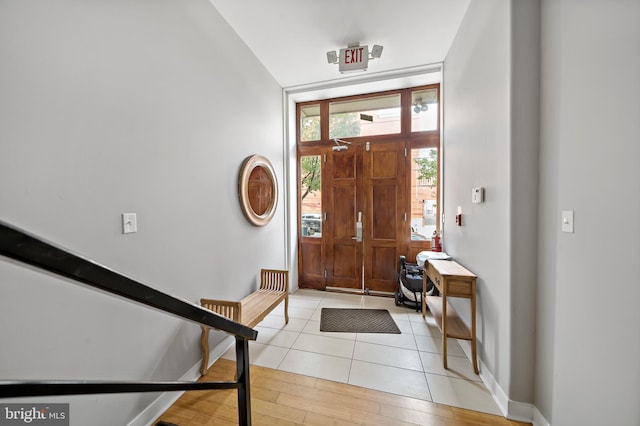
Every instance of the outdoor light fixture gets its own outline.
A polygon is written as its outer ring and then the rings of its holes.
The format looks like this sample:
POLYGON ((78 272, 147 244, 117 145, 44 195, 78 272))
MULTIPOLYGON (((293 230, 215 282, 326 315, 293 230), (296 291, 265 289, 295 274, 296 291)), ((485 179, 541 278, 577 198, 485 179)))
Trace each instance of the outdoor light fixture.
POLYGON ((413 111, 416 113, 420 113, 422 111, 427 111, 428 109, 428 104, 420 99, 418 99, 414 105, 413 111))
POLYGON ((370 53, 367 45, 361 47, 359 43, 349 44, 347 48, 340 49, 339 55, 336 51, 328 51, 326 54, 328 63, 333 64, 339 64, 339 71, 342 73, 350 71, 366 71, 368 67, 368 61, 374 59, 381 57, 383 46, 379 45, 374 45, 370 53))

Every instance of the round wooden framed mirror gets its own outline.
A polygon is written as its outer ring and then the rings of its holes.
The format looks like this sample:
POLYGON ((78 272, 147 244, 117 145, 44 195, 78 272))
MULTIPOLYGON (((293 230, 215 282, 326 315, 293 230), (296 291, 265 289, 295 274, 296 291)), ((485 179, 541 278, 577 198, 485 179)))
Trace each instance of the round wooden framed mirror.
POLYGON ((278 195, 276 175, 272 165, 266 157, 259 155, 254 155, 247 158, 243 163, 240 171, 239 182, 239 194, 241 207, 245 216, 250 223, 257 226, 264 226, 270 222, 276 210, 278 195))

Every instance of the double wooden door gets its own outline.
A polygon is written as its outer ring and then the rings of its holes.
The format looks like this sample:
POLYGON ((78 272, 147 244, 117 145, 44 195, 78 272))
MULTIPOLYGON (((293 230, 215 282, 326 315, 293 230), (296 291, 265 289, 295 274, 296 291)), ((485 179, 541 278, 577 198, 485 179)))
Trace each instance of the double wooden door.
POLYGON ((300 286, 310 288, 333 288, 367 292, 395 292, 397 288, 396 277, 398 258, 405 240, 409 237, 410 229, 406 224, 405 156, 404 144, 395 142, 354 145, 345 150, 323 153, 322 194, 322 225, 321 238, 308 238, 302 234, 299 254, 300 286))

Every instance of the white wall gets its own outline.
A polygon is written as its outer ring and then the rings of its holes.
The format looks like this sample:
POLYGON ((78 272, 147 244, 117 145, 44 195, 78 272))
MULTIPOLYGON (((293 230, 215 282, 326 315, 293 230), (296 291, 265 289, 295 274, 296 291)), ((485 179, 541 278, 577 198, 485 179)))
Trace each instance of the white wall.
MULTIPOLYGON (((510 259, 510 134, 510 4, 502 1, 471 2, 444 63, 444 128, 443 163, 444 195, 444 250, 477 275, 477 295, 479 355, 483 363, 504 391, 508 390, 511 360, 509 263, 510 259), (485 203, 471 204, 471 189, 478 186, 485 187, 485 203), (462 209, 463 227, 456 226, 454 220, 459 205, 462 209)), ((469 324, 468 303, 456 303, 457 310, 469 324)))
POLYGON ((540 183, 540 257, 538 291, 536 370, 536 406, 546 420, 555 426, 574 425, 640 425, 640 367, 638 363, 640 356, 640 287, 636 268, 639 260, 640 214, 640 87, 637 80, 640 73, 640 2, 633 0, 604 1, 542 0, 542 74, 540 183), (575 210, 575 234, 561 233, 561 210, 575 210))
MULTIPOLYGON (((636 1, 611 1, 543 0, 540 10, 536 2, 508 1, 472 2, 444 64, 444 109, 445 249, 479 276, 479 314, 483 378, 487 373, 507 399, 506 412, 530 407, 536 425, 640 425, 637 403, 640 398, 640 312, 637 308, 640 292, 634 266, 639 258, 640 176, 640 143, 640 86, 636 81, 640 71, 640 4, 636 1), (575 210, 575 234, 561 233, 561 210, 575 210), (486 186, 486 203, 472 206, 468 194, 472 186, 486 186), (456 227, 453 220, 458 205, 462 206, 464 227, 456 227)), ((466 305, 458 303, 462 313, 466 305)))
MULTIPOLYGON (((242 216, 237 195, 237 177, 243 158, 255 153, 266 155, 274 163, 281 188, 283 183, 282 89, 223 20, 210 3, 204 0, 174 1, 80 2, 68 0, 4 0, 0 4, 0 218, 178 297, 195 302, 202 296, 239 299, 256 287, 260 267, 285 267, 284 210, 281 204, 272 223, 263 228, 252 227, 242 216), (120 213, 137 212, 139 233, 121 235, 120 213)), ((0 258, 0 379, 177 379, 199 362, 199 327, 88 289, 0 258)), ((126 424, 157 396, 151 395, 62 397, 60 401, 71 402, 71 425, 126 424)))
MULTIPOLYGON (((509 2, 499 0, 471 3, 445 61, 444 98, 444 240, 445 250, 460 262, 478 275, 477 301, 482 377, 494 393, 503 411, 513 417, 530 418, 533 387, 537 228, 537 207, 539 76, 539 1, 509 2), (478 186, 485 187, 485 203, 476 204, 471 203, 471 189, 478 186), (459 205, 462 209, 463 227, 456 226, 454 219, 459 205)), ((455 305, 469 323, 468 304, 456 301, 455 305)))
POLYGON ((535 325, 537 272, 538 224, 537 209, 538 205, 539 141, 540 15, 540 2, 536 0, 521 1, 515 0, 511 2, 511 74, 510 101, 511 105, 510 180, 510 316, 511 350, 510 379, 508 393, 510 404, 508 411, 515 417, 524 416, 523 408, 528 416, 534 394, 533 390, 535 355, 535 325), (519 407, 517 403, 526 403, 528 407, 519 407))

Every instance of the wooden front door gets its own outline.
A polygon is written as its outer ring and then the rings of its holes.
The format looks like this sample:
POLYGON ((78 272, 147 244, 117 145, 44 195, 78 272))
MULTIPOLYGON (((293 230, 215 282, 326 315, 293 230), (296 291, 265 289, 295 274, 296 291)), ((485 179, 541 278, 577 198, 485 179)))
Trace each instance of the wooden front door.
POLYGON ((325 244, 327 256, 327 286, 349 289, 362 289, 363 243, 356 238, 356 226, 358 219, 358 213, 363 210, 362 189, 362 146, 353 146, 343 151, 331 151, 327 158, 326 178, 323 192, 327 193, 326 235, 325 244))
POLYGON ((387 142, 389 143, 354 145, 343 151, 333 151, 328 155, 323 192, 327 194, 325 229, 326 286, 344 289, 356 289, 361 291, 394 292, 397 286, 395 276, 403 231, 405 206, 405 191, 404 186, 405 172, 404 143, 387 142), (358 233, 358 222, 361 222, 362 232, 358 233))
POLYGON ((404 247, 407 236, 406 215, 405 163, 404 144, 400 143, 390 142, 372 145, 363 157, 363 195, 365 208, 363 213, 364 221, 364 276, 365 290, 384 292, 395 292, 397 288, 396 277, 399 254, 404 253, 404 247))

